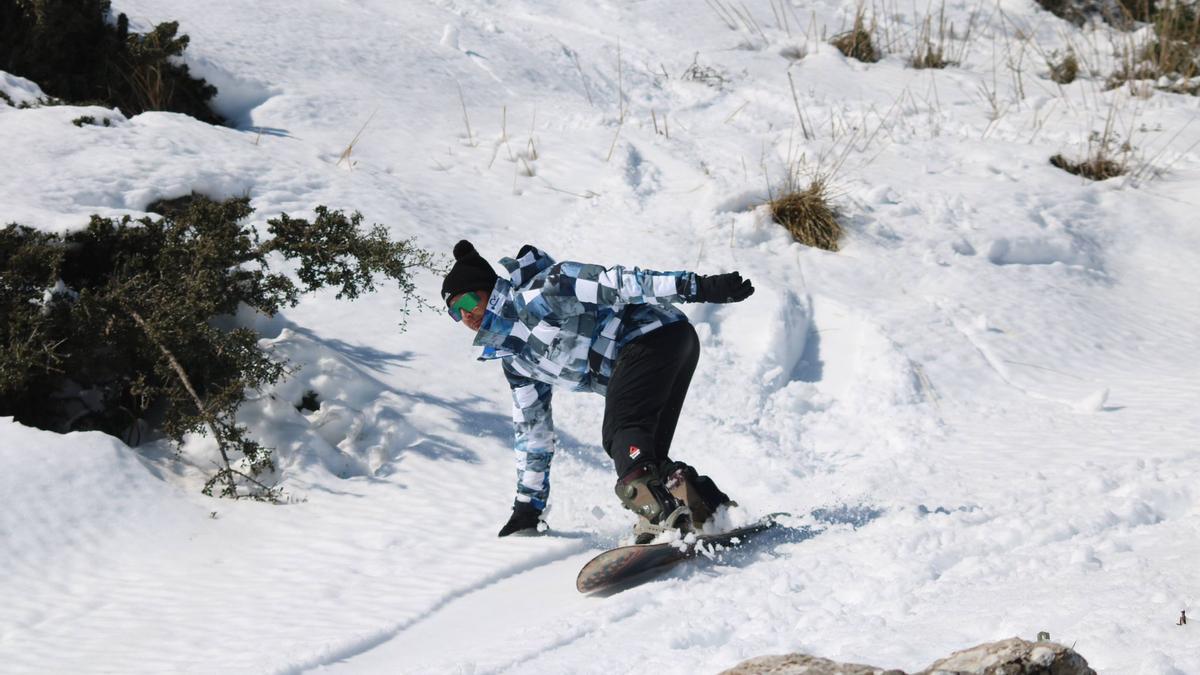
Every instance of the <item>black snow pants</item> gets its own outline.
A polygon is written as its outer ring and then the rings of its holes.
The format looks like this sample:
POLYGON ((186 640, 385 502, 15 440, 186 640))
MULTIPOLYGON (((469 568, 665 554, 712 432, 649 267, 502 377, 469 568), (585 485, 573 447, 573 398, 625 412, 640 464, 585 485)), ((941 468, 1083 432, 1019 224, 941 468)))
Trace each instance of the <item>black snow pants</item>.
POLYGON ((693 326, 685 320, 659 328, 621 348, 607 390, 602 433, 604 449, 614 461, 618 477, 622 477, 633 469, 648 463, 656 465, 666 460, 681 410, 700 352, 699 340, 693 326))

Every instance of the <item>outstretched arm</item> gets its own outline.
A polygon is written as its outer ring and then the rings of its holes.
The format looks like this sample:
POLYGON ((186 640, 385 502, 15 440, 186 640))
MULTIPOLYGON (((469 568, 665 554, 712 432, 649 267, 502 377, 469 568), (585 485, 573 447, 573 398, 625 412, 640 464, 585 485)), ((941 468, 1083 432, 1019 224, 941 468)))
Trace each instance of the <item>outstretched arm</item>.
POLYGON ((556 313, 568 313, 571 305, 579 312, 598 306, 620 307, 629 304, 655 303, 662 304, 685 302, 696 290, 696 275, 690 272, 662 272, 617 266, 606 268, 599 265, 570 262, 555 264, 547 278, 541 294, 556 306, 556 313))
POLYGON ((734 302, 743 300, 754 292, 753 286, 737 272, 708 276, 682 271, 662 272, 617 266, 607 268, 597 265, 569 262, 563 262, 552 267, 541 293, 551 305, 550 310, 563 316, 597 306, 621 307, 628 304, 671 304, 685 302, 734 302))

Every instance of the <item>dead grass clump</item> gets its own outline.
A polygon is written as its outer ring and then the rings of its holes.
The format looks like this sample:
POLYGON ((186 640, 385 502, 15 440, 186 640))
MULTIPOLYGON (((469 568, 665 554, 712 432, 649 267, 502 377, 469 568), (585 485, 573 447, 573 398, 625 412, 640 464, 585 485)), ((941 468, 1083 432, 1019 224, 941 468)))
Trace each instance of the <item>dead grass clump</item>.
POLYGON ((717 89, 721 89, 727 83, 727 79, 720 71, 713 67, 705 65, 701 65, 697 63, 699 52, 695 52, 692 64, 680 75, 680 80, 699 82, 717 89))
POLYGON ((829 42, 847 57, 868 63, 874 63, 880 60, 881 54, 872 40, 873 25, 868 29, 865 23, 863 10, 859 9, 855 16, 853 28, 849 31, 836 35, 829 42))
POLYGON ((1153 17, 1154 40, 1147 44, 1142 57, 1150 62, 1158 73, 1165 75, 1173 74, 1186 79, 1200 75, 1200 14, 1194 5, 1187 5, 1176 1, 1153 17))
POLYGON ((1137 22, 1148 22, 1152 20, 1155 15, 1159 13, 1159 9, 1157 0, 1119 0, 1120 7, 1126 22, 1132 21, 1137 22))
POLYGON ((802 190, 795 181, 790 179, 783 193, 771 199, 769 204, 774 220, 787 229, 796 241, 805 245, 830 251, 838 251, 842 229, 830 204, 829 186, 826 180, 817 176, 802 190))
POLYGON ((1135 29, 1138 23, 1150 22, 1159 11, 1160 0, 1089 0, 1035 0, 1035 3, 1047 11, 1081 28, 1094 18, 1099 19, 1120 30, 1126 31, 1135 29))
POLYGON ((1098 8, 1073 0, 1035 0, 1036 4, 1052 14, 1077 26, 1083 26, 1091 15, 1099 12, 1098 8))
POLYGON ((909 65, 915 69, 923 69, 932 68, 941 69, 953 65, 957 65, 957 61, 947 57, 947 40, 953 33, 953 26, 948 31, 944 15, 944 3, 943 10, 939 14, 939 22, 936 40, 933 34, 932 25, 932 16, 925 16, 917 41, 916 48, 909 58, 909 65))
POLYGON ((1050 69, 1049 74, 1051 80, 1059 84, 1068 84, 1072 82, 1077 78, 1079 70, 1079 65, 1077 57, 1073 51, 1068 50, 1066 54, 1059 60, 1049 60, 1048 65, 1050 69))
POLYGON ((1050 158, 1051 165, 1073 174, 1096 181, 1104 180, 1126 174, 1126 167, 1118 161, 1108 157, 1100 156, 1088 157, 1080 161, 1073 161, 1068 159, 1061 154, 1056 154, 1050 158))
POLYGON ((917 52, 913 54, 909 61, 911 67, 915 69, 925 69, 930 68, 941 69, 954 64, 945 58, 943 50, 939 47, 927 43, 918 47, 917 52))
MULTIPOLYGON (((1195 5, 1176 1, 1170 4, 1157 7, 1157 11, 1151 16, 1152 32, 1142 43, 1130 43, 1120 66, 1109 79, 1109 87, 1114 88, 1126 82, 1141 80, 1153 80, 1157 89, 1195 95, 1200 92, 1200 81, 1195 80, 1200 76, 1200 14, 1195 5)), ((1154 5, 1149 5, 1149 9, 1155 9, 1154 5)))
POLYGON ((1065 171, 1091 180, 1100 181, 1126 174, 1129 168, 1132 148, 1128 142, 1118 142, 1118 135, 1115 128, 1116 114, 1114 109, 1110 111, 1103 133, 1094 131, 1089 135, 1087 150, 1083 159, 1076 161, 1068 159, 1063 154, 1056 154, 1049 160, 1052 165, 1065 171))

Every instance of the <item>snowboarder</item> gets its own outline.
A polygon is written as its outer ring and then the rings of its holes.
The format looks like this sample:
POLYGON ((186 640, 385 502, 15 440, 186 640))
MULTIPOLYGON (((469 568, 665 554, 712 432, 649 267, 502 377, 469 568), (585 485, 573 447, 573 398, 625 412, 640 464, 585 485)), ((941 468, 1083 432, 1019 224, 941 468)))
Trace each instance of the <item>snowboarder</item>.
POLYGON ((484 348, 480 360, 499 359, 512 393, 518 490, 510 517, 498 536, 536 533, 550 490, 549 471, 556 443, 551 412, 552 386, 600 393, 606 400, 601 436, 604 449, 614 461, 618 479, 614 490, 623 506, 638 515, 635 531, 638 543, 646 543, 664 531, 698 529, 720 506, 732 503, 710 478, 668 455, 675 428, 699 354, 699 340, 687 317, 673 304, 683 302, 738 302, 755 292, 751 282, 736 272, 707 276, 686 272, 662 272, 570 262, 558 263, 530 244, 521 248, 516 257, 500 260, 510 276, 502 279, 467 240, 454 246, 455 263, 443 281, 442 295, 451 317, 476 333, 474 345, 484 348))

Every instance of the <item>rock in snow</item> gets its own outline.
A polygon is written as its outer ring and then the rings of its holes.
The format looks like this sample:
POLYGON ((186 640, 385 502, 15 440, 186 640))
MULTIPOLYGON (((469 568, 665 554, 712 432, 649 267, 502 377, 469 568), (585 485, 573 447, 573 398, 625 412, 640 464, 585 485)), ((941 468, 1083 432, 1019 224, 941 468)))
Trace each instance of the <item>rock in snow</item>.
POLYGON ((823 658, 802 654, 788 654, 790 655, 756 657, 739 664, 733 668, 724 671, 719 675, 906 675, 900 670, 887 670, 859 664, 845 664, 823 658))
MULTIPOLYGON (((958 652, 936 662, 916 675, 1096 675, 1083 657, 1069 648, 1053 642, 1029 642, 1016 637, 982 645, 958 652)), ((858 664, 845 664, 822 658, 801 654, 791 654, 780 656, 767 656, 751 659, 723 672, 722 675, 905 675, 902 670, 880 668, 858 664)))

